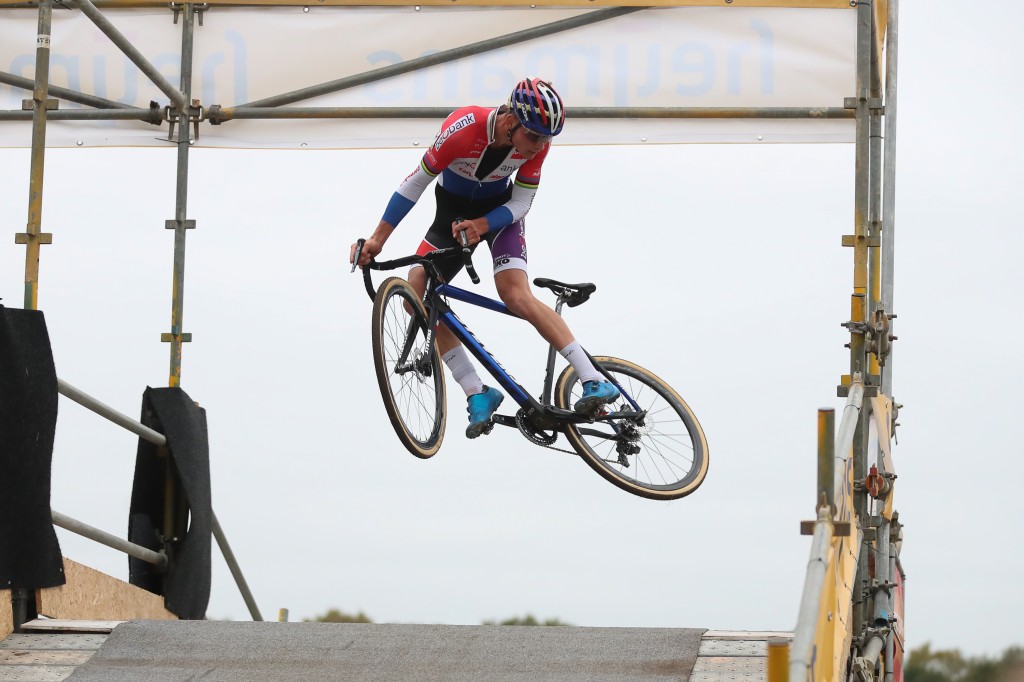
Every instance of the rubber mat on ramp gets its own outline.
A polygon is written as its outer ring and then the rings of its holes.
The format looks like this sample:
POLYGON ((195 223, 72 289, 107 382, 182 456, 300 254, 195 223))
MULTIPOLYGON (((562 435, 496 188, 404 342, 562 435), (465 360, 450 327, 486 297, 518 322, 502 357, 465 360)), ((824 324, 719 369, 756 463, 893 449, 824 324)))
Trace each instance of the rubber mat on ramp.
POLYGON ((133 621, 118 626, 94 656, 71 675, 71 682, 176 682, 180 681, 229 682, 336 680, 382 681, 389 680, 473 682, 505 680, 516 682, 689 680, 704 629, 636 628, 601 628, 558 626, 473 626, 401 624, 276 623, 204 621, 133 621))

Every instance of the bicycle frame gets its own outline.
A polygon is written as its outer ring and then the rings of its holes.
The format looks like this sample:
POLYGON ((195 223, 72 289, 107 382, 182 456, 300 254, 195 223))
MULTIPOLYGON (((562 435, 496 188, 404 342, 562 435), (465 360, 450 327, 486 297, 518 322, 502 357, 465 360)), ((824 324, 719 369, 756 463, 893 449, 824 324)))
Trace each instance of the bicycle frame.
MULTIPOLYGON (((428 348, 434 344, 439 322, 445 324, 496 381, 524 411, 526 417, 543 428, 554 429, 564 424, 593 423, 595 418, 556 407, 551 402, 554 379, 555 348, 549 345, 542 396, 538 402, 517 380, 513 378, 458 317, 447 302, 448 298, 520 319, 504 303, 440 281, 432 260, 457 251, 458 247, 448 247, 423 256, 412 256, 370 265, 373 269, 388 270, 416 263, 425 267, 427 280, 422 300, 428 312, 428 348)), ((630 413, 610 413, 600 416, 599 420, 643 416, 644 412, 624 388, 598 366, 607 379, 613 382, 635 411, 630 413)), ((372 299, 376 294, 369 278, 370 267, 363 269, 366 288, 372 299)), ((495 414, 495 422, 515 427, 515 418, 495 414)), ((560 316, 565 300, 559 295, 554 310, 560 316)), ((408 347, 403 354, 403 362, 407 359, 408 347)))

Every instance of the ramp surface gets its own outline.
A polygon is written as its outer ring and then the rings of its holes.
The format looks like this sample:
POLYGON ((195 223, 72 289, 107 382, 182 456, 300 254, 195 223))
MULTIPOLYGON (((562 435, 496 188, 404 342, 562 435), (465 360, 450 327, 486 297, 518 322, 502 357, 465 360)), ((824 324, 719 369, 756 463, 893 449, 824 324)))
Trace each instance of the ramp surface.
POLYGON ((206 682, 239 682, 308 680, 414 680, 418 682, 508 680, 513 682, 690 680, 704 629, 479 626, 310 623, 250 623, 203 621, 134 621, 117 626, 100 649, 68 678, 73 682, 173 682, 195 680, 206 682))

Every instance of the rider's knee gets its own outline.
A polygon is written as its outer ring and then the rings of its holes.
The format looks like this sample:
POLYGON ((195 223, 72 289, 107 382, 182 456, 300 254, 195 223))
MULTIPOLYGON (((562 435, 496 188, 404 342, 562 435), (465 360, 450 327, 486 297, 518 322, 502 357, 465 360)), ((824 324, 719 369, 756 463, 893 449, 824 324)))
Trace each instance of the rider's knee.
POLYGON ((501 299, 509 309, 513 313, 524 318, 533 307, 537 300, 528 287, 509 286, 500 288, 498 292, 501 299))

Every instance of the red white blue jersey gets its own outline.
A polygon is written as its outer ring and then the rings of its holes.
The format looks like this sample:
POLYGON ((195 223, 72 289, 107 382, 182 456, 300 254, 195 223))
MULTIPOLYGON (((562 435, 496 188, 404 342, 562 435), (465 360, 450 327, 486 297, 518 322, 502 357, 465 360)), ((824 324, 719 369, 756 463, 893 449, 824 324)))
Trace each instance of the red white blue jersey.
POLYGON ((435 141, 424 155, 418 168, 402 182, 392 197, 382 219, 394 228, 405 217, 430 183, 439 176, 438 182, 446 191, 473 201, 480 201, 492 198, 507 190, 514 173, 515 178, 510 198, 507 202, 486 214, 489 230, 494 231, 520 220, 530 209, 539 184, 542 164, 551 145, 547 145, 535 156, 529 160, 510 145, 507 155, 496 168, 481 179, 476 178, 477 170, 487 148, 494 140, 497 109, 469 106, 455 111, 445 120, 435 141))

